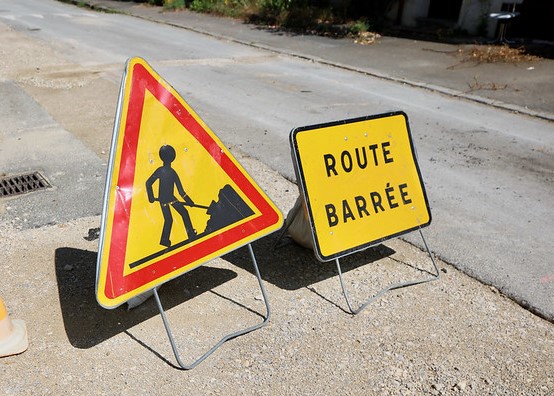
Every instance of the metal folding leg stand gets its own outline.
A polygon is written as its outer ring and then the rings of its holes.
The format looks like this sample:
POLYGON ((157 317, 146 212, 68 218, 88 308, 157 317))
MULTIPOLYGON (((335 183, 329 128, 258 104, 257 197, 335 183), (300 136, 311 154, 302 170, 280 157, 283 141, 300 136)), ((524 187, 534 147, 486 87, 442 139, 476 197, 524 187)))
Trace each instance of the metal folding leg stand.
POLYGON ((261 289, 267 312, 266 316, 263 322, 245 329, 225 335, 221 340, 212 347, 205 353, 191 364, 189 365, 184 364, 180 357, 177 347, 159 297, 157 290, 154 288, 154 296, 173 350, 176 359, 181 368, 187 370, 193 369, 195 367, 203 361, 223 344, 227 341, 258 329, 266 325, 269 321, 271 312, 269 303, 265 289, 263 285, 255 256, 251 244, 248 244, 250 255, 252 259, 256 275, 261 289))
POLYGON ((432 254, 431 253, 421 230, 420 228, 419 231, 426 249, 433 264, 435 270, 435 274, 430 278, 422 280, 411 281, 403 282, 391 285, 383 289, 376 294, 368 300, 362 304, 356 309, 353 309, 348 296, 339 261, 339 258, 335 259, 336 264, 341 285, 344 296, 348 307, 351 313, 355 315, 362 311, 365 307, 374 301, 379 298, 385 293, 392 290, 405 287, 424 283, 436 280, 439 278, 440 274, 437 266, 432 254))

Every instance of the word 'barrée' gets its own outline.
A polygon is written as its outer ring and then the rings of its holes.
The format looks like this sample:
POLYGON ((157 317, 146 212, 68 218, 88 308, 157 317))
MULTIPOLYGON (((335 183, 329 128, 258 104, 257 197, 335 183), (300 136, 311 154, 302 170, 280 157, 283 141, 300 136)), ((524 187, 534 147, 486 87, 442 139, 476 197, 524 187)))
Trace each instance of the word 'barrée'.
POLYGON ((401 205, 407 205, 413 202, 407 192, 408 185, 404 183, 397 186, 399 198, 395 195, 395 187, 387 183, 384 193, 385 200, 379 191, 373 191, 369 193, 369 199, 372 203, 369 207, 366 197, 359 195, 354 197, 350 204, 347 199, 343 199, 341 204, 342 208, 340 217, 334 204, 330 203, 325 205, 325 210, 329 227, 337 226, 341 220, 344 224, 351 220, 361 219, 365 216, 370 216, 370 210, 377 215, 380 211, 384 212, 388 209, 395 209, 401 205))
MULTIPOLYGON (((344 199, 339 204, 328 203, 324 205, 329 227, 337 226, 340 222, 345 223, 366 217, 372 213, 377 214, 384 211, 397 208, 401 205, 407 205, 413 203, 408 193, 408 184, 404 183, 394 186, 387 182, 383 191, 372 191, 364 195, 358 195, 350 199, 344 199)), ((349 173, 358 169, 363 170, 369 166, 377 166, 393 163, 394 159, 391 153, 390 142, 380 142, 382 143, 354 148, 354 153, 348 150, 344 150, 337 156, 330 153, 322 154, 327 177, 339 176, 339 174, 349 173)))

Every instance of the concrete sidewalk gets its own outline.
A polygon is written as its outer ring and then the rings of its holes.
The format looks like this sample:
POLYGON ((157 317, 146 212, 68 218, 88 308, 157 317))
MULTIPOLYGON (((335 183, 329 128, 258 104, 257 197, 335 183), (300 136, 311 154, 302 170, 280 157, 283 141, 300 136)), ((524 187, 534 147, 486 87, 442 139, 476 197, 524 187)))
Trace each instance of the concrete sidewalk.
POLYGON ((554 60, 548 59, 517 63, 480 63, 469 60, 467 55, 475 45, 457 45, 382 36, 375 45, 358 45, 351 39, 338 39, 273 31, 254 25, 245 24, 238 20, 194 13, 187 11, 166 11, 161 7, 155 7, 137 3, 108 0, 87 0, 87 4, 93 9, 115 11, 157 22, 191 30, 219 38, 346 69, 467 99, 548 120, 554 121, 554 60))

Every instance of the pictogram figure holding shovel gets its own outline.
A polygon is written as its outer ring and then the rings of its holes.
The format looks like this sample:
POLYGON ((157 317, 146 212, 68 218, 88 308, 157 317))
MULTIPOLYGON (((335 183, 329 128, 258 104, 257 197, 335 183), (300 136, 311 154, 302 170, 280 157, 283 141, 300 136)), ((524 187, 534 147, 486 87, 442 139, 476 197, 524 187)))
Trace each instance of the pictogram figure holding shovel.
POLYGON ((172 207, 181 215, 187 234, 188 241, 192 241, 198 236, 193 226, 186 206, 196 206, 192 200, 186 193, 183 188, 179 177, 175 170, 171 167, 171 163, 175 160, 176 156, 175 149, 169 145, 165 145, 160 148, 159 153, 160 158, 163 162, 163 166, 157 168, 145 183, 149 201, 151 203, 159 201, 164 220, 164 224, 160 241, 160 244, 167 247, 171 247, 170 235, 173 219, 171 208, 172 207), (156 180, 158 180, 159 191, 157 197, 154 196, 153 185, 156 180), (174 194, 175 187, 184 202, 177 199, 174 194))

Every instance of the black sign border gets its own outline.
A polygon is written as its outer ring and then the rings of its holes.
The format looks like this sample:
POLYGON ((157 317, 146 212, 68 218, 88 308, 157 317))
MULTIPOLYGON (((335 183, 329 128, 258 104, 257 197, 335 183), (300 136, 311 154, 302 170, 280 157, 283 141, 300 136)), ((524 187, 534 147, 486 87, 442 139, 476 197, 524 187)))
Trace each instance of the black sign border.
POLYGON ((292 129, 289 135, 292 159, 298 183, 307 207, 314 246, 314 252, 318 260, 322 262, 326 262, 341 258, 366 249, 386 241, 422 228, 430 225, 432 218, 431 212, 423 180, 417 159, 417 155, 413 141, 407 114, 402 111, 394 111, 390 112, 323 123, 299 127, 292 129), (399 115, 403 116, 405 121, 412 156, 419 179, 429 219, 427 223, 401 231, 397 233, 362 244, 343 251, 338 252, 328 256, 322 254, 316 233, 313 218, 311 205, 307 190, 296 137, 299 133, 312 130, 366 121, 376 119, 390 117, 399 115))

